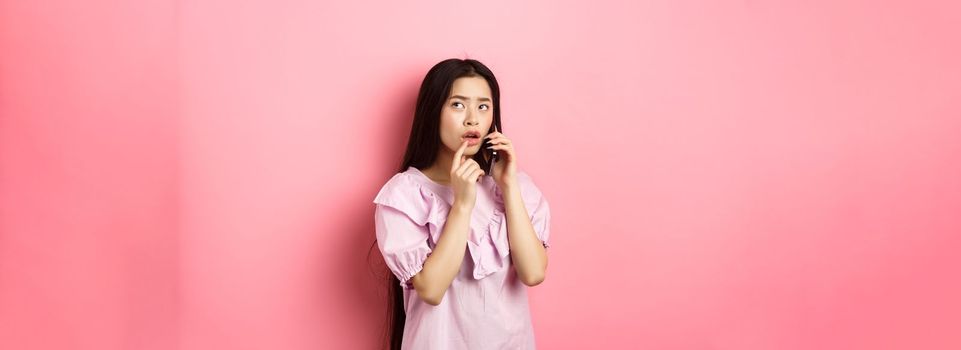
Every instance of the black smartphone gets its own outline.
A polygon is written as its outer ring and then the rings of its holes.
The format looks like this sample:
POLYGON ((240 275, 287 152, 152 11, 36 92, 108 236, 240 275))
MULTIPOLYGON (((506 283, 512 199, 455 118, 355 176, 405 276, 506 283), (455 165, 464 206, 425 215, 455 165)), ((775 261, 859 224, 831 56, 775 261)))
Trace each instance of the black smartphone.
MULTIPOLYGON (((498 157, 497 150, 488 149, 485 145, 484 151, 488 153, 489 164, 489 168, 486 175, 492 175, 493 166, 498 157)), ((492 126, 492 131, 489 131, 489 133, 498 131, 497 130, 496 126, 492 126)), ((489 140, 484 142, 489 146, 491 145, 489 140)))

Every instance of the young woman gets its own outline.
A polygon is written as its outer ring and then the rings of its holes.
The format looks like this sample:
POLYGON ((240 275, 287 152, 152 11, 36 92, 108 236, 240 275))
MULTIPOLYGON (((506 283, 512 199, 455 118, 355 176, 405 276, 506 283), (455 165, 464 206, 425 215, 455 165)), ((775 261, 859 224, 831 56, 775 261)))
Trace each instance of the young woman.
POLYGON ((432 67, 423 80, 417 100, 413 123, 405 154, 398 173, 388 180, 374 199, 377 244, 391 272, 390 317, 388 331, 391 349, 535 349, 535 343, 527 297, 527 287, 540 284, 546 275, 550 212, 547 201, 529 176, 518 168, 518 154, 510 140, 502 131, 499 87, 493 73, 477 60, 447 59, 432 67))

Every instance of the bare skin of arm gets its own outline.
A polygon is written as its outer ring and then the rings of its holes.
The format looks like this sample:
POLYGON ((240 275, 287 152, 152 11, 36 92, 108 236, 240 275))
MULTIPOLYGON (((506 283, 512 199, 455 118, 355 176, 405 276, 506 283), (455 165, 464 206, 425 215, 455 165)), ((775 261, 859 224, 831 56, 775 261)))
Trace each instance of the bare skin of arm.
POLYGON ((519 187, 515 179, 506 183, 510 184, 505 187, 502 193, 505 203, 505 208, 512 261, 519 278, 526 286, 535 286, 541 283, 545 278, 548 261, 545 247, 537 237, 530 218, 522 199, 519 187))

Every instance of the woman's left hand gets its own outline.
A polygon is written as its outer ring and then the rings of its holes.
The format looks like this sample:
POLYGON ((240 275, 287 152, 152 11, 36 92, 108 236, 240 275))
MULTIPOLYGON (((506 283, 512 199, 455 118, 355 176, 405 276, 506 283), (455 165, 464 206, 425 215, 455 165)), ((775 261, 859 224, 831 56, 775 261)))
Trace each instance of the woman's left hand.
POLYGON ((516 153, 513 147, 511 140, 499 132, 494 131, 486 136, 492 146, 484 146, 491 150, 496 150, 498 153, 498 157, 494 164, 491 174, 499 187, 504 188, 508 186, 516 185, 517 159, 516 153))

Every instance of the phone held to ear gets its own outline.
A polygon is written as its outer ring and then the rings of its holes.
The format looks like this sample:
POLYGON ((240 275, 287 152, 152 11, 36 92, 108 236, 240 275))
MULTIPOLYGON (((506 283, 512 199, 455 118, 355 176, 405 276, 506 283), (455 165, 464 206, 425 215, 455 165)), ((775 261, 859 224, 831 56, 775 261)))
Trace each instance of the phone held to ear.
MULTIPOLYGON (((498 157, 498 155, 497 150, 489 149, 488 150, 485 146, 485 151, 491 152, 489 154, 489 168, 487 172, 488 175, 492 175, 492 172, 493 166, 498 157)), ((496 126, 493 126, 493 132, 497 132, 496 126)), ((485 142, 489 144, 491 144, 489 140, 485 142)))

